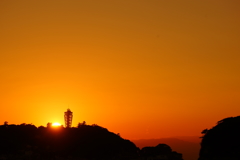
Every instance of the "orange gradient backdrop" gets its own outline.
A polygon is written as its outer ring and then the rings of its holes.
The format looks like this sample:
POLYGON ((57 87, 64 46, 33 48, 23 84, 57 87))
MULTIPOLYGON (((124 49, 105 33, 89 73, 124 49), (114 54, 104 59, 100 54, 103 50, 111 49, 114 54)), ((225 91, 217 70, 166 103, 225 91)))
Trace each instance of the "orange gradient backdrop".
POLYGON ((131 139, 199 135, 203 129, 211 127, 218 121, 226 117, 239 115, 240 111, 240 42, 240 0, 203 0, 199 1, 185 0, 178 1, 154 0, 131 0, 127 1, 119 0, 94 0, 90 1, 84 0, 43 0, 39 1, 25 0, 0 0, 0 7, 0 111, 0 122, 7 121, 11 124, 32 123, 38 126, 45 125, 49 122, 57 122, 64 124, 63 113, 69 107, 73 112, 73 125, 77 126, 78 122, 86 121, 87 124, 96 124, 108 128, 111 132, 119 133, 124 138, 131 139))

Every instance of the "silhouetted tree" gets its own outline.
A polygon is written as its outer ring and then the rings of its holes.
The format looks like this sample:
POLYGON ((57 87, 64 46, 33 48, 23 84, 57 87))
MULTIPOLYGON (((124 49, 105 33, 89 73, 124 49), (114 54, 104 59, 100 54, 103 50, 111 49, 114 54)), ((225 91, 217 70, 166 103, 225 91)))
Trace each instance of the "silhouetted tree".
POLYGON ((6 121, 4 121, 4 126, 7 126, 8 124, 8 122, 6 121))
POLYGON ((211 160, 215 159, 222 160, 239 160, 240 158, 240 116, 237 117, 232 117, 226 118, 218 122, 217 125, 210 129, 206 129, 201 133, 205 135, 203 135, 201 144, 201 148, 199 156, 199 160, 211 160))
POLYGON ((47 128, 51 128, 52 127, 52 123, 48 122, 50 123, 47 123, 47 128))
POLYGON ((171 147, 165 144, 158 144, 157 146, 153 147, 145 147, 141 149, 141 155, 144 159, 149 160, 147 159, 166 160, 183 160, 182 158, 182 154, 178 153, 174 151, 174 153, 171 148, 171 147))

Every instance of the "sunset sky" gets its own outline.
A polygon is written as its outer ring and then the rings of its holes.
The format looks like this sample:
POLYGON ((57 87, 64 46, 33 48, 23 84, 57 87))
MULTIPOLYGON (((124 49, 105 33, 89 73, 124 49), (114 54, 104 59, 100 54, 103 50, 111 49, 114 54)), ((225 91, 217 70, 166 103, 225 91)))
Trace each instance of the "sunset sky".
POLYGON ((240 115, 240 0, 235 0, 0 0, 0 123, 7 121, 11 124, 31 123, 37 126, 45 125, 49 122, 64 123, 63 114, 69 107, 73 113, 73 125, 77 126, 78 122, 86 121, 87 124, 98 124, 128 139, 157 138, 176 136, 198 136, 203 129, 212 127, 220 120, 227 117, 240 115))

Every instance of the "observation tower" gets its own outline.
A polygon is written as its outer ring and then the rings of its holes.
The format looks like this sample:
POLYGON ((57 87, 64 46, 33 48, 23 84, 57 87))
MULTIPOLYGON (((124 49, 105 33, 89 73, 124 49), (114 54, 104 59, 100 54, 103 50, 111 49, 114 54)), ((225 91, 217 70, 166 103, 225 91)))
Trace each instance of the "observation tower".
POLYGON ((67 109, 66 113, 65 111, 64 113, 65 127, 67 128, 71 128, 73 115, 73 111, 72 113, 70 109, 67 109))

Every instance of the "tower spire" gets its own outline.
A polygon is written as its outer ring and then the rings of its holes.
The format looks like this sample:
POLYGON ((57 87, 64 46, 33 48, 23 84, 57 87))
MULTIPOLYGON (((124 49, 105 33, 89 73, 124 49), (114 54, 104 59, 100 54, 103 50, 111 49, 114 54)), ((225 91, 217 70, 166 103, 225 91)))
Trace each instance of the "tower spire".
POLYGON ((72 113, 71 110, 68 108, 66 112, 64 112, 65 128, 66 127, 67 128, 71 128, 73 115, 73 111, 72 113))

